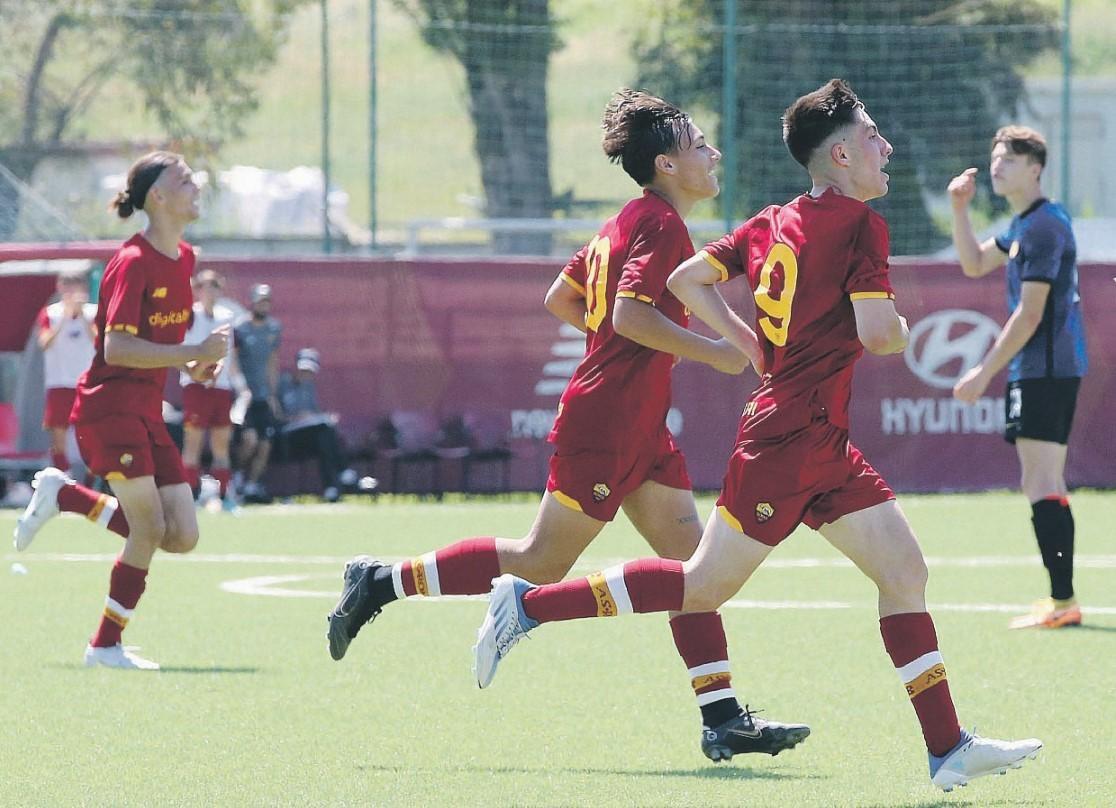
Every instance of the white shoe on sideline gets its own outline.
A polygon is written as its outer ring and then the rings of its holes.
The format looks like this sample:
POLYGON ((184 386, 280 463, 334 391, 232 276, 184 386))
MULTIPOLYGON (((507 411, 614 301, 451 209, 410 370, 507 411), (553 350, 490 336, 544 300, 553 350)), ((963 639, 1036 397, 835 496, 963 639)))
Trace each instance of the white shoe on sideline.
POLYGON ((13 543, 16 551, 23 551, 31 544, 41 527, 51 518, 59 513, 57 500, 58 494, 63 486, 75 482, 65 472, 53 467, 48 467, 35 474, 32 484, 34 491, 30 501, 17 522, 13 535, 13 543))
POLYGON ((931 779, 933 784, 948 792, 956 786, 965 786, 971 779, 992 774, 1005 774, 1009 768, 1020 768, 1026 759, 1034 759, 1043 747, 1041 740, 1033 738, 1017 741, 1006 741, 981 737, 962 730, 961 740, 952 750, 941 757, 930 756, 931 779))
POLYGON ((84 653, 84 664, 88 667, 94 667, 101 666, 120 669, 139 670, 160 670, 160 665, 156 662, 145 659, 132 652, 131 647, 125 647, 119 643, 109 647, 101 647, 87 646, 84 653))

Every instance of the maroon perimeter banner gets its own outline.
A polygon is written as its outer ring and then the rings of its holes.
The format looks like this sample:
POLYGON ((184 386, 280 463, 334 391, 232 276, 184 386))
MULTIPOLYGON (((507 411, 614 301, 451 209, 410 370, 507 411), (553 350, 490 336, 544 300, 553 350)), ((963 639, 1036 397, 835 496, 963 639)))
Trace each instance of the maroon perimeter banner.
MULTIPOLYGON (((550 450, 545 441, 561 391, 583 353, 583 335, 553 319, 542 306, 545 291, 561 267, 556 261, 460 260, 400 261, 339 259, 257 260, 203 258, 202 263, 228 275, 230 296, 245 302, 251 283, 269 282, 273 289, 273 310, 284 326, 281 365, 289 369, 298 348, 311 345, 322 353, 319 389, 325 408, 340 412, 343 429, 353 445, 362 443, 380 420, 393 414, 432 427, 457 415, 475 427, 483 444, 504 441, 514 450, 513 486, 525 490, 542 489, 550 450)), ((858 365, 852 405, 852 438, 896 489, 908 491, 963 491, 1019 485, 1014 450, 1000 438, 1004 417, 1002 380, 993 383, 986 397, 970 408, 951 396, 952 383, 987 351, 1007 315, 1002 272, 979 280, 966 279, 955 264, 896 260, 891 271, 899 309, 911 324, 911 344, 901 356, 865 356, 858 365)), ((1072 485, 1116 486, 1116 437, 1101 403, 1116 400, 1116 378, 1110 346, 1116 344, 1114 264, 1081 266, 1081 286, 1089 346, 1090 373, 1082 384, 1067 472, 1072 485)), ((670 424, 686 454, 694 484, 703 489, 718 489, 742 405, 755 380, 751 374, 732 378, 685 361, 676 368, 670 424)), ((746 285, 738 279, 722 288, 727 298, 751 319, 752 309, 746 285)), ((1 277, 5 298, 19 277, 1 277)))

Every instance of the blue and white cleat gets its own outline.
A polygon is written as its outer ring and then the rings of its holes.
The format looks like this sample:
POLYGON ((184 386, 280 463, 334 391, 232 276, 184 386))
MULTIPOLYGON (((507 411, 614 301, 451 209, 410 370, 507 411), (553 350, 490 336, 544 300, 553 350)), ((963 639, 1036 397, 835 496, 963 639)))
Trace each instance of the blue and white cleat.
POLYGON ((66 485, 74 482, 65 472, 53 467, 47 467, 36 473, 32 483, 34 492, 24 512, 18 519, 14 532, 13 544, 16 550, 22 552, 31 544, 38 532, 45 523, 59 513, 59 509, 57 500, 59 491, 66 485))
POLYGON ((474 670, 479 688, 486 688, 493 679, 498 665, 520 639, 537 626, 538 622, 528 617, 524 612, 522 602, 523 595, 536 587, 525 580, 506 574, 494 579, 487 614, 477 636, 477 643, 474 647, 474 670))
POLYGON ((961 739, 952 750, 940 757, 929 755, 931 782, 947 793, 957 786, 965 786, 971 779, 992 774, 1005 774, 1009 768, 1020 768, 1026 759, 1034 759, 1043 747, 1041 740, 1033 738, 1016 741, 1005 741, 977 736, 962 729, 961 739))

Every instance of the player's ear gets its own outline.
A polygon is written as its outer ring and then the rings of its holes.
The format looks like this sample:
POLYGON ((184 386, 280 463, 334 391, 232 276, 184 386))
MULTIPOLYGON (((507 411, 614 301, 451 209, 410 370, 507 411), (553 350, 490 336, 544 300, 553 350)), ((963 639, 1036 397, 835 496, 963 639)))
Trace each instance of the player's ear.
POLYGON ((849 166, 849 157, 846 145, 842 139, 833 143, 830 148, 830 155, 833 162, 838 166, 845 167, 849 166))
POLYGON ((655 159, 655 164, 657 171, 669 174, 674 173, 674 165, 669 155, 665 154, 658 154, 655 159))

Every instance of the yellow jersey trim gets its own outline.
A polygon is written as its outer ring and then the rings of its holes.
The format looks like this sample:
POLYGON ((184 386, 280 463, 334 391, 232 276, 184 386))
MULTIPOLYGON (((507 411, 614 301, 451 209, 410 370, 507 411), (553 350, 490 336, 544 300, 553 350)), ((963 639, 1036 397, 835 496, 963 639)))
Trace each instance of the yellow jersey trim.
POLYGON ((559 503, 577 512, 584 512, 578 501, 566 494, 557 490, 550 491, 550 493, 559 503))
POLYGON ((851 301, 869 299, 894 299, 894 294, 886 292, 857 292, 849 295, 851 301))
POLYGON ((615 294, 617 298, 630 298, 655 306, 655 301, 649 296, 631 291, 624 290, 626 291, 619 291, 615 294))
POLYGON ((127 479, 124 474, 124 473, 116 471, 112 471, 103 476, 106 481, 119 480, 127 479))
POLYGON ((560 274, 560 278, 567 284, 577 291, 584 297, 586 296, 586 288, 580 284, 565 272, 560 274))
POLYGON ((707 251, 703 249, 696 254, 719 271, 721 283, 729 281, 729 273, 724 264, 717 259, 710 255, 707 251))
POLYGON ((123 324, 116 324, 108 326, 107 331, 126 331, 126 332, 134 335, 138 335, 138 329, 136 326, 123 324))
POLYGON ((726 523, 731 527, 741 533, 745 533, 739 520, 734 517, 727 509, 724 505, 720 505, 717 509, 726 523))

